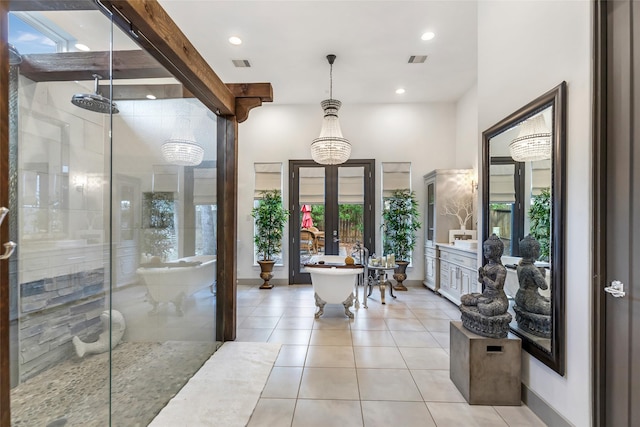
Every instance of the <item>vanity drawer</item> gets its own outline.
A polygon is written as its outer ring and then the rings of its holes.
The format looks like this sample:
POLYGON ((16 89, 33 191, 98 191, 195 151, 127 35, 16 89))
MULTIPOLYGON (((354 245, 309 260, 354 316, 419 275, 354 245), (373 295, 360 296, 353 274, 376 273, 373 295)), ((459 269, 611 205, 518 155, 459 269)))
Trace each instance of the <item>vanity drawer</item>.
POLYGON ((466 267, 474 269, 476 268, 477 261, 475 257, 469 257, 461 255, 457 253, 445 251, 441 250, 440 255, 440 260, 446 260, 457 265, 466 267))

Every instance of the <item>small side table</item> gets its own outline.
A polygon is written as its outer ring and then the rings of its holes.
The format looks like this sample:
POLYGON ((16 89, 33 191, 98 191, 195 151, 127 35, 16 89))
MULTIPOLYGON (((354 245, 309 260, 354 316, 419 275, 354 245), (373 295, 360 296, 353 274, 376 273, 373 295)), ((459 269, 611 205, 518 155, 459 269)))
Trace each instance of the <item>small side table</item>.
POLYGON ((368 277, 368 291, 367 296, 370 296, 373 290, 373 285, 378 285, 380 290, 381 298, 381 303, 386 305, 385 298, 385 289, 388 284, 389 288, 389 292, 392 297, 395 298, 397 297, 393 294, 393 287, 390 281, 387 280, 387 271, 393 271, 398 265, 390 266, 376 266, 368 265, 368 269, 370 272, 373 271, 373 276, 368 277))

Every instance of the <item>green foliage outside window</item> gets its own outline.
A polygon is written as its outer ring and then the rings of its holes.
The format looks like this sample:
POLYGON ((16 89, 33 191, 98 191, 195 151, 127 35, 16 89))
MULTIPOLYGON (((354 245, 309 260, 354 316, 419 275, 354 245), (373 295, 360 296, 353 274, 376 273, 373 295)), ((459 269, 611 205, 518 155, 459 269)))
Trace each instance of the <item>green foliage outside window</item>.
POLYGON ((551 219, 551 193, 549 188, 544 188, 539 195, 533 196, 531 205, 528 213, 530 221, 530 235, 538 241, 540 245, 540 260, 548 261, 550 256, 551 219))

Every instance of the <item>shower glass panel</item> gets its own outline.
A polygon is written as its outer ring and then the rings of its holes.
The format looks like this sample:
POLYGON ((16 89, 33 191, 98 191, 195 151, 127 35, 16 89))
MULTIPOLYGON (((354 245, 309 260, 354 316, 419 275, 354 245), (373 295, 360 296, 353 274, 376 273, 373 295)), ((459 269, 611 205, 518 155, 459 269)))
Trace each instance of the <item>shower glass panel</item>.
POLYGON ((97 10, 63 11, 18 12, 9 14, 9 40, 15 50, 10 68, 10 207, 10 235, 19 245, 10 262, 11 307, 10 326, 11 417, 13 425, 65 425, 106 426, 110 420, 109 351, 110 287, 109 210, 110 116, 79 108, 70 102, 74 95, 94 92, 91 71, 86 71, 86 77, 52 78, 49 69, 59 65, 76 39, 90 45, 94 52, 108 52, 111 44, 111 22, 97 10), (38 62, 46 64, 37 72, 32 64, 38 62))
POLYGON ((216 283, 216 117, 195 98, 184 98, 181 84, 136 45, 99 10, 10 12, 9 43, 13 44, 10 67, 10 215, 10 238, 19 245, 10 262, 11 402, 12 425, 147 425, 215 351, 216 283), (110 59, 117 61, 124 55, 150 65, 154 78, 131 77, 122 66, 113 74, 110 59), (188 158, 171 156, 172 143, 178 140, 191 140, 199 146, 188 158), (51 78, 46 68, 35 71, 29 61, 48 64, 59 71, 51 78), (65 59, 66 52, 73 51, 83 67, 65 59), (75 42, 90 46, 90 52, 77 52, 75 42), (60 73, 60 64, 70 65, 60 73))

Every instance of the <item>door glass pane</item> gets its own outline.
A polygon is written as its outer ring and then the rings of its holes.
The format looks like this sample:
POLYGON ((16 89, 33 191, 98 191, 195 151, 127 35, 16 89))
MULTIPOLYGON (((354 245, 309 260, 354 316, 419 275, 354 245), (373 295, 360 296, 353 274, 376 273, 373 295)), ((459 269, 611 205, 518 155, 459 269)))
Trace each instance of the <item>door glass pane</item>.
POLYGON ((512 255, 512 242, 517 241, 517 236, 513 236, 514 228, 514 221, 515 217, 514 212, 516 199, 515 178, 515 164, 492 164, 490 167, 490 180, 489 229, 492 233, 500 237, 504 245, 504 255, 512 255))
POLYGON ((364 219, 363 215, 364 207, 364 167, 339 167, 338 172, 338 224, 339 254, 345 256, 350 255, 356 242, 364 242, 364 219))
POLYGON ((310 262, 313 255, 325 253, 325 171, 324 167, 301 167, 299 170, 299 189, 300 223, 297 225, 300 232, 299 248, 300 246, 300 265, 310 262))

